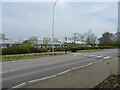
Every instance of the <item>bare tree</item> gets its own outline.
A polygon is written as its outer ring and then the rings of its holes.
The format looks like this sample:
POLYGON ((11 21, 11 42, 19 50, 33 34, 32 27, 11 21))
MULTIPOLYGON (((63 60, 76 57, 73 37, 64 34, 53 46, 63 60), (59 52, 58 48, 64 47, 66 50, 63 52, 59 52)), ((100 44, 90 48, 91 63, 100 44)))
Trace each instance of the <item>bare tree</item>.
POLYGON ((74 43, 75 46, 76 42, 81 40, 80 35, 79 33, 73 33, 72 37, 68 38, 70 40, 74 43))
POLYGON ((89 30, 88 32, 84 34, 84 40, 85 44, 93 46, 97 43, 97 36, 91 31, 93 30, 89 30))

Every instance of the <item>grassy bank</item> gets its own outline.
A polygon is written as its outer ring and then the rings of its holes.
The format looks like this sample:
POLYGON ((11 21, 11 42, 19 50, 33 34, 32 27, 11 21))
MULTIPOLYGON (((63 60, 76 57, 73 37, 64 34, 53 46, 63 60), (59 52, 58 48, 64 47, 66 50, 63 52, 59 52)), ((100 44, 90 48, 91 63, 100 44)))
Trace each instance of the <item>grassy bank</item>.
POLYGON ((32 54, 18 55, 8 56, 4 56, 0 57, 0 59, 3 63, 5 61, 16 60, 25 59, 32 58, 36 58, 46 56, 52 56, 59 55, 63 55, 65 53, 46 53, 42 54, 32 54))
POLYGON ((120 76, 118 75, 112 75, 108 77, 103 81, 93 88, 93 89, 100 88, 113 88, 117 89, 120 88, 120 76))

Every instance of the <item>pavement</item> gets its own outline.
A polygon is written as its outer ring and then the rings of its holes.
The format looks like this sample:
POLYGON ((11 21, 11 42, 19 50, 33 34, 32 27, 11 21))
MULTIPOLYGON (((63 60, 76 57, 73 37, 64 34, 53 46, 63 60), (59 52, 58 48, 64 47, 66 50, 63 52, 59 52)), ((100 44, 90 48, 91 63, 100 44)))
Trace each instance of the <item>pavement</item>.
POLYGON ((40 80, 25 84, 25 85, 18 87, 19 88, 91 88, 93 87, 102 81, 110 75, 113 74, 118 74, 118 58, 112 58, 114 59, 109 59, 102 61, 97 62, 90 65, 86 67, 80 68, 73 70, 71 70, 63 74, 59 75, 55 76, 57 77, 49 78, 44 80, 40 80))

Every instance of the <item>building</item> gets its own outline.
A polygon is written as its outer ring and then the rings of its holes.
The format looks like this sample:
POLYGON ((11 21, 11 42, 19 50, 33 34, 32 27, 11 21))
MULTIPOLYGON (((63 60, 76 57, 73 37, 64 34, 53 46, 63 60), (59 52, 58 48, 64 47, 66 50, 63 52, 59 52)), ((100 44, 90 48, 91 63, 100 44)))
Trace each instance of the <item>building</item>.
POLYGON ((43 44, 51 44, 51 39, 52 38, 47 37, 43 38, 43 44))
POLYGON ((12 46, 14 44, 13 40, 5 37, 5 34, 0 34, 0 48, 6 48, 12 46))
POLYGON ((53 41, 53 43, 51 39, 52 38, 46 37, 44 38, 42 39, 44 40, 38 40, 36 44, 35 45, 36 48, 52 48, 54 45, 54 49, 56 47, 61 47, 63 44, 62 45, 61 40, 60 42, 58 38, 54 38, 53 41))

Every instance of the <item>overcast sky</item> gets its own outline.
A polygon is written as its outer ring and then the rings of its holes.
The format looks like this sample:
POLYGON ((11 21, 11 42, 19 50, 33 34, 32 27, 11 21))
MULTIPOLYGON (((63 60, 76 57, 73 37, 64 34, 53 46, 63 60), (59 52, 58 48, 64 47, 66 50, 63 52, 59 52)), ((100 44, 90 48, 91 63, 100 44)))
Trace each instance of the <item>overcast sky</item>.
MULTIPOLYGON (((116 31, 118 24, 118 3, 116 2, 57 2, 55 10, 55 37, 60 39, 61 41, 66 36, 71 36, 73 32, 74 33, 77 32, 81 34, 86 32, 90 29, 98 36, 100 36, 103 32, 108 31, 112 32, 116 32, 116 31)), ((21 39, 26 39, 31 36, 38 36, 40 40, 41 39, 45 37, 51 37, 52 31, 52 12, 53 2, 38 2, 40 3, 34 2, 10 2, 6 2, 2 3, 2 21, 3 19, 2 26, 2 33, 6 34, 7 37, 12 39, 15 40, 19 40, 19 37, 21 37, 21 39)))

